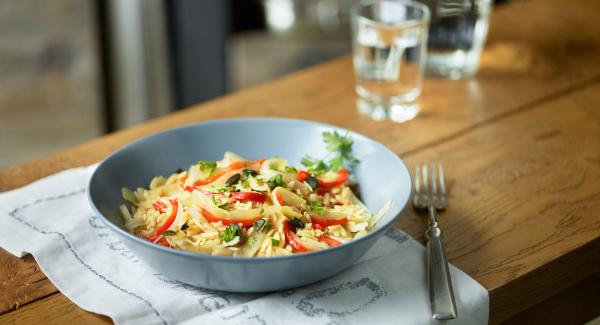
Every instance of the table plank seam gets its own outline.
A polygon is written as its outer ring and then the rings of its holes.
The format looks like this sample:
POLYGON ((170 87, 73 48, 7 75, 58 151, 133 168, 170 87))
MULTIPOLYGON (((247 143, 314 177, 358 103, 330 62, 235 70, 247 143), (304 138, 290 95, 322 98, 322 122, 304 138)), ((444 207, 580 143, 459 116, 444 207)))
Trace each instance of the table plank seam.
MULTIPOLYGON (((56 291, 43 295, 41 295, 22 304, 21 305, 18 301, 10 306, 9 308, 2 310, 0 310, 0 316, 14 312, 23 307, 35 302, 49 297, 58 294, 62 294, 60 291, 56 290, 56 291)), ((43 278, 45 279, 40 279, 39 281, 47 280, 47 278, 43 278)))

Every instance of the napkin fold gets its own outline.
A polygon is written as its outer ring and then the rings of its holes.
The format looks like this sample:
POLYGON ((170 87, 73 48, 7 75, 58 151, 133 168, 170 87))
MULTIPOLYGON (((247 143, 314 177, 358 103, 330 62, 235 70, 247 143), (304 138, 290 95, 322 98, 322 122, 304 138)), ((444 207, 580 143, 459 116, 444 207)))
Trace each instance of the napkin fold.
POLYGON ((489 301, 487 290, 458 268, 450 266, 458 310, 458 318, 450 321, 435 321, 431 317, 426 277, 425 252, 424 247, 398 229, 391 229, 359 260, 349 269, 330 278, 305 287, 265 294, 235 294, 206 289, 171 280, 146 265, 127 249, 93 212, 86 198, 86 186, 95 166, 66 170, 16 190, 0 193, 0 246, 12 254, 20 257, 30 252, 44 273, 62 293, 83 309, 108 316, 117 324, 328 324, 487 324, 489 301))

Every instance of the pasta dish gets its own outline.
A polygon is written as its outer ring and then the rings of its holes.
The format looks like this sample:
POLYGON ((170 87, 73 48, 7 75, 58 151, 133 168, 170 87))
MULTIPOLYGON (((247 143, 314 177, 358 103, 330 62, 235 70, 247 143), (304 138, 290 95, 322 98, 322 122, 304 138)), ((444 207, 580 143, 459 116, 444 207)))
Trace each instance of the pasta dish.
MULTIPOLYGON (((123 188, 123 198, 131 204, 120 207, 126 229, 135 235, 162 246, 214 255, 241 257, 259 257, 282 256, 325 249, 346 243, 366 235, 389 208, 389 202, 374 216, 352 191, 354 184, 349 170, 343 163, 356 160, 346 152, 329 160, 329 164, 307 157, 302 160, 303 168, 292 167, 285 159, 278 157, 268 159, 248 160, 227 151, 221 161, 200 161, 185 170, 177 170, 168 177, 158 176, 153 178, 147 188, 139 188, 133 191, 123 188)), ((338 138, 343 139, 339 134, 335 133, 338 138)))

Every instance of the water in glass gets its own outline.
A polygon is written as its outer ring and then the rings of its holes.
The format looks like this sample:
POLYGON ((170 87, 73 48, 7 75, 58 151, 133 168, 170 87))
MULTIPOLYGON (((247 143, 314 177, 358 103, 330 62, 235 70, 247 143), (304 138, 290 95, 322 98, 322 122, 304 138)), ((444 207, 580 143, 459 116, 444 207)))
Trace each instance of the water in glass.
MULTIPOLYGON (((418 112, 417 100, 420 93, 426 52, 427 26, 427 20, 409 20, 397 22, 393 24, 385 24, 362 17, 356 17, 353 56, 356 81, 356 91, 359 96, 358 105, 360 110, 375 119, 384 119, 388 118, 397 121, 405 121, 413 118, 418 112)), ((394 14, 393 8, 394 4, 390 2, 386 11, 381 11, 384 17, 389 19, 393 18, 384 16, 394 14)), ((395 12, 406 14, 406 10, 395 12)))

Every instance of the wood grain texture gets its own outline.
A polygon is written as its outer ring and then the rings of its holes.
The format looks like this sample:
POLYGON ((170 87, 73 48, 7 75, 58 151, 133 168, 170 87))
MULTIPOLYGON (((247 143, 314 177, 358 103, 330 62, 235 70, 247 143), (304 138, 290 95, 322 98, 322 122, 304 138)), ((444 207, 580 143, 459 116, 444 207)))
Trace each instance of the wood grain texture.
MULTIPOLYGON (((532 306, 558 292, 600 271, 600 219, 597 214, 600 209, 600 105, 600 84, 596 84, 557 100, 500 120, 495 123, 404 158, 411 167, 417 162, 438 161, 444 164, 449 188, 449 209, 439 217, 444 230, 449 260, 474 278, 490 291, 491 314, 494 321, 498 321, 532 306)), ((397 224, 419 239, 425 226, 423 218, 409 212, 397 224)))
MULTIPOLYGON (((248 116, 279 116, 317 120, 351 128, 383 142, 413 166, 415 162, 435 160, 446 164, 451 190, 451 208, 440 217, 447 241, 449 259, 491 291, 491 323, 500 322, 526 310, 599 272, 600 223, 595 212, 599 207, 600 121, 598 115, 600 104, 600 21, 595 13, 600 12, 600 1, 578 0, 566 3, 556 0, 530 0, 511 4, 497 10, 493 16, 489 42, 482 58, 482 68, 476 79, 460 81, 427 79, 421 103, 422 112, 418 118, 405 124, 372 121, 358 114, 354 107, 353 81, 350 57, 346 57, 161 118, 103 137, 66 151, 0 172, 0 191, 11 189, 64 169, 96 162, 123 145, 145 135, 176 126, 216 118, 248 116)), ((2 261, 11 265, 24 264, 10 268, 0 265, 0 276, 18 270, 2 291, 0 310, 37 301, 0 317, 0 323, 15 313, 34 321, 48 313, 63 320, 76 319, 82 311, 57 294, 45 297, 55 289, 50 285, 23 285, 44 277, 38 269, 28 268, 33 261, 20 261, 14 257, 1 255, 2 261), (53 312, 64 308, 64 314, 53 312)), ((397 224, 418 240, 423 240, 424 220, 410 211, 397 224)))
POLYGON ((0 296, 0 314, 15 309, 32 301, 55 293, 57 290, 41 271, 32 256, 28 255, 22 258, 16 258, 4 250, 0 248, 0 292, 3 292, 0 296))
POLYGON ((36 301, 14 311, 6 314, 0 315, 0 324, 8 325, 19 324, 39 324, 50 325, 75 324, 79 325, 96 324, 108 324, 112 323, 110 318, 85 311, 73 303, 65 296, 59 293, 56 293, 52 295, 36 301))
POLYGON ((538 304, 534 307, 516 315, 502 323, 506 325, 529 325, 534 324, 555 325, 584 324, 600 315, 600 276, 600 272, 591 277, 565 290, 538 304))

